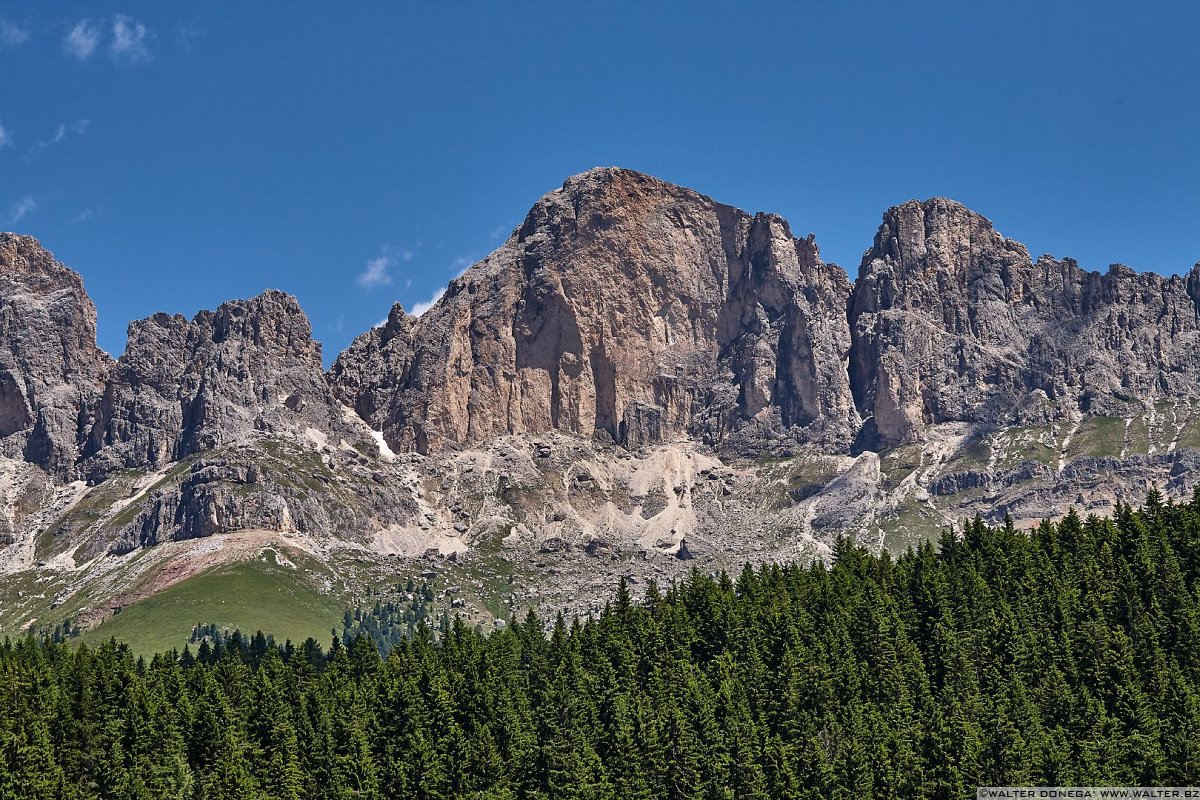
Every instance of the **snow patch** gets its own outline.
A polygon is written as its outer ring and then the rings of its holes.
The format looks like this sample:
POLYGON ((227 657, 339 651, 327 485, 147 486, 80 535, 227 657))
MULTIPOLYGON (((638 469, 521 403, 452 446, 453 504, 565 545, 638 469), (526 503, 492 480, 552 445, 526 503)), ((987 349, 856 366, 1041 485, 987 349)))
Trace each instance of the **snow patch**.
POLYGON ((382 459, 388 462, 395 461, 396 455, 390 448, 386 441, 382 431, 378 431, 371 429, 370 433, 372 437, 376 442, 382 459))
POLYGON ((382 432, 372 428, 352 407, 342 404, 343 417, 348 423, 359 426, 365 430, 376 443, 380 457, 384 461, 390 463, 396 459, 396 455, 389 447, 382 432))

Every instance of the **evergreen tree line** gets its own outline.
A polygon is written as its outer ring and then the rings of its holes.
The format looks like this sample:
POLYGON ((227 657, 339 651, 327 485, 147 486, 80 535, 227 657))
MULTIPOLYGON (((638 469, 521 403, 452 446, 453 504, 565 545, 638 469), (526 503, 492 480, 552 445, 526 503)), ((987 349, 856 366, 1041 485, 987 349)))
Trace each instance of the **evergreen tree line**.
MULTIPOLYGON (((240 646, 243 635, 240 629, 231 629, 219 626, 215 623, 201 623, 194 626, 187 644, 201 644, 208 642, 210 646, 215 645, 222 647, 232 644, 240 646)), ((252 638, 250 647, 261 648, 264 652, 267 647, 275 645, 274 636, 258 631, 252 638)))
POLYGON ((418 635, 418 627, 432 628, 435 640, 450 628, 449 615, 445 609, 436 617, 433 609, 435 595, 428 583, 424 582, 418 587, 414 587, 410 578, 407 589, 398 599, 377 599, 373 606, 346 611, 343 617, 341 633, 331 632, 347 646, 360 636, 364 636, 374 642, 384 658, 397 644, 418 635))
POLYGON ((30 632, 37 638, 46 638, 55 643, 61 643, 80 635, 85 629, 70 617, 65 617, 51 627, 49 623, 36 625, 30 632))
MULTIPOLYGON (((411 577, 405 590, 397 583, 395 590, 398 600, 377 599, 373 606, 348 609, 343 613, 341 632, 335 627, 331 629, 331 638, 338 639, 347 646, 360 636, 365 636, 375 643, 382 657, 386 657, 398 642, 419 635, 432 635, 435 641, 451 626, 449 611, 445 610, 436 618, 431 607, 435 598, 434 592, 426 581, 416 588, 411 577), (423 623, 427 629, 418 633, 418 629, 423 623)), ((256 651, 261 649, 259 644, 275 646, 274 637, 260 631, 247 642, 242 641, 244 635, 240 629, 220 625, 214 622, 193 625, 188 641, 188 645, 210 644, 205 654, 233 644, 256 651)), ((55 628, 51 641, 56 643, 64 640, 60 628, 55 628)), ((78 635, 79 628, 68 628, 69 635, 78 635)), ((369 586, 367 596, 376 594, 369 586)))
POLYGON ((258 634, 141 660, 113 641, 96 648, 25 639, 0 645, 0 798, 761 798, 967 797, 981 784, 1182 785, 1200 783, 1200 490, 1188 504, 1167 503, 1155 492, 1141 509, 1119 508, 1112 519, 1069 517, 1027 532, 975 522, 903 556, 873 555, 842 540, 831 564, 746 567, 737 578, 697 574, 671 587, 648 586, 638 602, 624 583, 599 618, 546 625, 533 614, 487 637, 456 620, 438 643, 423 622, 383 658, 370 637, 277 646, 258 634))

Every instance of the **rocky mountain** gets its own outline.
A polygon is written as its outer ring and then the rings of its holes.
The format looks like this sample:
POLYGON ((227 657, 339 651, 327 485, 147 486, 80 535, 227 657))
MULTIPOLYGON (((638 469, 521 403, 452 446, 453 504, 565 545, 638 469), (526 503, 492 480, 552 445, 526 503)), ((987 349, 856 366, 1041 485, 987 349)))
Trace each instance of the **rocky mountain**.
POLYGON ((96 346, 96 312, 79 275, 55 261, 32 237, 0 232, 0 448, 5 456, 34 463, 56 478, 69 478, 75 474, 79 439, 91 425, 95 401, 112 366, 111 359, 96 346))
POLYGON ((845 364, 851 336, 843 308, 851 286, 842 269, 822 262, 813 239, 796 240, 782 217, 764 214, 752 216, 688 190, 627 170, 596 169, 575 177, 541 199, 507 243, 451 284, 438 304, 417 320, 394 307, 386 325, 362 335, 335 363, 330 379, 338 396, 383 433, 392 449, 429 453, 450 444, 485 442, 498 435, 560 431, 589 437, 595 433, 628 448, 686 437, 729 452, 763 453, 810 443, 845 450, 859 425, 845 364))
POLYGON ((609 591, 614 575, 666 578, 694 564, 735 569, 742 561, 824 556, 832 539, 847 533, 872 546, 903 547, 931 537, 965 515, 1012 516, 1025 526, 1074 506, 1103 512, 1156 486, 1176 495, 1191 491, 1200 462, 1200 264, 1187 277, 1137 273, 1119 264, 1101 274, 1046 255, 1036 259, 975 212, 941 198, 888 209, 854 281, 776 215, 744 212, 634 171, 595 168, 542 197, 501 248, 451 282, 440 302, 417 318, 395 305, 385 324, 360 335, 325 374, 308 320, 292 296, 272 291, 187 318, 162 314, 131 324, 126 351, 115 363, 95 347, 95 312, 80 279, 28 236, 0 236, 0 574, 41 587, 0 614, 0 629, 67 607, 93 621, 218 564, 273 552, 343 590, 427 559, 477 587, 476 611, 540 604, 581 611, 609 591))
POLYGON ((291 438, 339 436, 354 444, 369 446, 370 437, 346 420, 345 411, 331 393, 323 372, 320 345, 312 339, 309 321, 293 297, 277 291, 269 291, 250 300, 225 303, 214 312, 202 311, 191 320, 161 313, 130 325, 126 353, 117 361, 97 409, 96 420, 82 444, 80 456, 93 483, 121 468, 160 468, 172 462, 244 439, 249 431, 291 438))
POLYGON ((1083 271, 1074 261, 1044 256, 1033 262, 1024 246, 1001 236, 985 218, 949 200, 935 199, 922 203, 910 202, 888 211, 864 262, 850 301, 850 324, 854 339, 850 369, 859 410, 868 422, 865 439, 875 449, 917 440, 928 426, 946 422, 966 422, 994 427, 1090 416, 1130 416, 1149 402, 1197 397, 1200 372, 1200 317, 1197 313, 1200 264, 1187 277, 1140 274, 1116 264, 1104 274, 1083 271))

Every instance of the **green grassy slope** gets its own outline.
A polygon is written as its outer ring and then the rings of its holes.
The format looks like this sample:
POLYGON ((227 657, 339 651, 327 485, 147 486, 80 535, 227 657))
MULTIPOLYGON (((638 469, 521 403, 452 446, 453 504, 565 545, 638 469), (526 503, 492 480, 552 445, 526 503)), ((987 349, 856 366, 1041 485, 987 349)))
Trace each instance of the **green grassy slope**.
POLYGON ((332 628, 341 621, 344 605, 340 598, 317 591, 300 571, 282 567, 270 559, 244 562, 220 568, 187 580, 126 608, 81 636, 79 640, 92 643, 114 638, 128 643, 136 653, 146 654, 184 646, 194 624, 213 621, 221 626, 251 632, 260 629, 273 635, 280 643, 289 638, 297 642, 311 636, 326 644, 332 628))

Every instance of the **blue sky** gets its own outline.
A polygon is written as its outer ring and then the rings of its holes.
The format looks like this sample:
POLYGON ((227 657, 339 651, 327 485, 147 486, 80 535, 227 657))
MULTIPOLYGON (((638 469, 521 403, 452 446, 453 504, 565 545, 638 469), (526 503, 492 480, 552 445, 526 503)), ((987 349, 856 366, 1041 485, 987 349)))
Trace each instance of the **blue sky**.
POLYGON ((394 299, 412 308, 501 241, 541 194, 592 165, 619 165, 646 171, 746 209, 783 213, 799 236, 814 232, 825 256, 854 273, 886 207, 913 197, 948 196, 972 206, 1034 251, 1074 257, 1093 270, 1117 261, 1165 273, 1181 272, 1200 256, 1200 4, 1135 2, 937 3, 534 2, 292 3, 285 15, 268 3, 0 3, 0 228, 33 234, 83 276, 100 312, 100 345, 119 355, 128 321, 162 310, 187 314, 273 287, 298 295, 329 360, 357 334, 383 318, 394 299))

